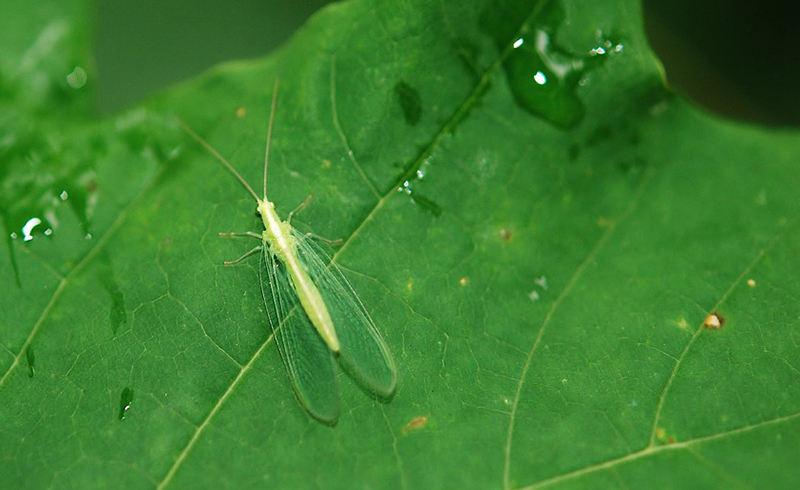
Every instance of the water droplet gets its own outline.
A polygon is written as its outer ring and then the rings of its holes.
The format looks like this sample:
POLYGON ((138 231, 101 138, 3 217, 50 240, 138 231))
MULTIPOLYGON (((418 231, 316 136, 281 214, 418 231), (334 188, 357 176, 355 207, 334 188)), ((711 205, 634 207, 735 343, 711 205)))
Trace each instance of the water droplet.
POLYGON ((13 239, 17 239, 18 237, 18 236, 15 232, 11 232, 13 233, 10 233, 10 237, 13 239))
POLYGON ((553 29, 538 28, 533 31, 532 42, 512 51, 505 60, 504 65, 515 100, 527 110, 561 127, 570 127, 580 122, 585 110, 575 91, 587 67, 584 60, 561 49, 553 41, 553 29))
POLYGON ((82 67, 76 66, 71 73, 66 76, 67 82, 72 88, 77 89, 84 87, 87 81, 88 77, 87 72, 82 67))
POLYGON ((23 237, 23 241, 27 242, 33 239, 32 233, 35 227, 39 225, 42 221, 37 217, 33 217, 28 220, 22 227, 23 237))
MULTIPOLYGON (((413 203, 418 204, 424 209, 431 212, 437 217, 441 215, 442 211, 441 207, 437 203, 423 195, 414 189, 412 187, 412 181, 406 180, 397 190, 408 195, 413 203)), ((420 179, 425 176, 424 169, 424 163, 423 166, 415 172, 414 176, 416 180, 420 179)))
POLYGON ((57 231, 58 217, 64 212, 61 204, 67 202, 72 211, 76 213, 81 224, 87 227, 91 209, 83 185, 84 180, 94 175, 92 159, 77 156, 86 153, 85 142, 68 141, 46 138, 32 131, 28 134, 17 134, 10 148, 3 149, 3 170, 0 174, 0 184, 8 190, 0 199, 0 219, 8 229, 16 231, 24 241, 31 241, 38 232, 49 228, 51 233, 57 231))
POLYGON ((577 93, 577 89, 587 71, 599 65, 604 57, 598 55, 610 49, 601 45, 591 50, 590 54, 576 54, 560 46, 556 41, 556 33, 566 19, 565 12, 559 1, 550 1, 521 29, 511 48, 506 44, 513 34, 509 35, 510 18, 518 19, 527 14, 519 7, 499 7, 493 4, 484 11, 482 28, 495 39, 496 46, 504 52, 503 65, 511 91, 517 103, 528 111, 562 128, 574 127, 583 117, 585 108, 577 93))
POLYGON ((624 45, 611 40, 611 39, 606 38, 602 31, 598 30, 596 34, 598 39, 603 39, 600 43, 589 51, 589 55, 594 57, 599 56, 621 54, 624 50, 624 45))
POLYGON ((51 228, 47 228, 44 232, 44 235, 47 236, 53 235, 52 234, 53 230, 51 228))
POLYGON ((417 90, 402 80, 395 84, 394 88, 395 94, 401 107, 406 123, 412 126, 416 125, 420 121, 422 114, 422 100, 417 90))
POLYGON ((29 378, 33 378, 35 374, 35 368, 34 370, 35 362, 35 355, 32 346, 29 345, 26 349, 26 359, 28 366, 28 374, 29 378))
POLYGON ((438 217, 442 214, 442 210, 440 206, 432 200, 422 195, 417 192, 410 192, 409 195, 411 195, 412 202, 420 205, 421 207, 430 212, 436 217, 438 217))
POLYGON ((127 325, 127 315, 125 306, 124 295, 119 285, 110 255, 105 249, 97 255, 97 276, 99 281, 109 296, 110 300, 109 319, 112 332, 115 336, 120 327, 127 325))
POLYGON ((105 281, 104 285, 111 299, 111 306, 109 314, 109 318, 112 331, 116 336, 116 334, 121 326, 127 325, 127 319, 123 294, 119 288, 115 278, 109 281, 105 281))
POLYGON ((132 402, 134 393, 130 386, 123 389, 120 397, 120 401, 119 420, 124 420, 128 411, 131 407, 132 402))

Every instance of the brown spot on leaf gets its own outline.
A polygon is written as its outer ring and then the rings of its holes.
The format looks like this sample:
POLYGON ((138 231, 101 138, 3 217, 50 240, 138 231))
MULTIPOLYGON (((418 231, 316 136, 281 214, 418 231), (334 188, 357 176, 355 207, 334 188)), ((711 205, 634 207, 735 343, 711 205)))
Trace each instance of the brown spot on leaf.
POLYGON ((655 436, 659 441, 663 441, 664 444, 672 444, 676 442, 675 437, 671 435, 667 436, 665 428, 660 427, 656 429, 655 436))
POLYGON ((751 278, 747 280, 747 285, 752 288, 756 286, 756 283, 754 279, 751 278))
POLYGON ((246 114, 247 113, 247 109, 244 107, 238 107, 236 111, 236 116, 239 118, 243 118, 246 114))
POLYGON ((513 237, 513 233, 509 230, 505 229, 500 229, 500 234, 501 240, 506 241, 506 242, 511 241, 513 237))
POLYGON ((459 282, 461 286, 465 286, 469 283, 469 279, 466 277, 462 277, 459 281, 459 282))
POLYGON ((427 424, 428 420, 428 416, 420 416, 413 419, 401 429, 400 433, 404 435, 408 432, 421 429, 427 424))
POLYGON ((711 330, 717 330, 722 328, 725 322, 724 318, 718 313, 714 312, 706 317, 703 323, 704 327, 711 330))
POLYGON ((608 228, 614 224, 614 221, 601 216, 602 217, 598 218, 597 223, 600 227, 604 228, 608 228))

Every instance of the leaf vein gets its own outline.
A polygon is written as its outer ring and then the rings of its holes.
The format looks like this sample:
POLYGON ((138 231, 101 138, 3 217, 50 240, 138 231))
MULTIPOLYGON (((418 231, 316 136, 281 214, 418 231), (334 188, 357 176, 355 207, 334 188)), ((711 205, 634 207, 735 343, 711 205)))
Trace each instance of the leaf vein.
POLYGON ((380 199, 380 194, 372 181, 367 175, 356 159, 354 153, 351 148, 344 132, 341 127, 338 115, 336 96, 336 57, 334 54, 331 58, 330 91, 331 95, 331 104, 333 124, 342 143, 349 159, 368 186, 375 197, 380 199))
POLYGON ((180 467, 199 439, 205 429, 227 400, 244 377, 274 338, 274 331, 259 348, 245 365, 241 367, 240 371, 200 425, 196 427, 195 431, 184 448, 175 460, 163 479, 159 483, 156 488, 160 490, 166 487, 171 481, 180 467))
POLYGON ((596 259, 600 252, 621 223, 626 220, 636 209, 644 193, 643 191, 653 172, 651 167, 643 177, 628 208, 621 217, 610 225, 575 271, 556 299, 551 305, 541 325, 529 351, 521 372, 513 402, 508 426, 504 456, 503 485, 504 490, 510 488, 510 469, 511 449, 513 441, 513 434, 516 414, 523 386, 535 353, 553 316, 564 298, 569 294, 588 266, 596 259))
POLYGON ((653 455, 664 452, 690 448, 694 446, 753 431, 758 429, 792 421, 800 417, 800 411, 788 415, 737 428, 711 435, 699 437, 685 441, 659 446, 648 446, 640 450, 581 468, 564 473, 530 485, 519 487, 515 490, 536 490, 544 488, 589 474, 595 473, 602 470, 614 468, 622 464, 653 455))
POLYGON ((28 336, 10 366, 0 379, 0 390, 5 382, 17 366, 20 365, 20 361, 26 350, 32 343, 48 315, 73 278, 85 268, 104 247, 124 221, 130 209, 135 206, 138 202, 154 184, 164 172, 165 165, 162 165, 158 172, 126 206, 121 211, 106 233, 98 240, 96 244, 76 266, 62 279, 45 307, 33 326, 28 336))
MULTIPOLYGON (((650 448, 655 445, 657 431, 661 413, 672 384, 676 377, 682 363, 694 343, 705 329, 704 325, 701 323, 696 329, 692 337, 687 343, 677 360, 663 389, 655 412, 649 442, 650 448)), ((786 233, 791 226, 785 226, 783 230, 779 231, 773 239, 755 256, 751 262, 746 265, 742 271, 735 279, 708 313, 716 311, 723 305, 730 295, 742 282, 745 278, 761 260, 764 256, 786 233)))

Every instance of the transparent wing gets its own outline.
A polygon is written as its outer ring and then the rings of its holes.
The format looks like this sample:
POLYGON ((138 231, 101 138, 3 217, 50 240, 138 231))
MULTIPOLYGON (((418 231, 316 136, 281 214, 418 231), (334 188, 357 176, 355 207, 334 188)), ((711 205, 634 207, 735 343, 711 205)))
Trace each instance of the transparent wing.
POLYGON ((292 230, 297 242, 298 255, 321 294, 327 306, 340 342, 340 362, 345 370, 365 389, 384 398, 390 398, 395 390, 397 375, 394 360, 386 344, 358 296, 339 268, 330 259, 322 248, 304 235, 292 230))
POLYGON ((339 416, 340 400, 333 357, 327 346, 316 331, 299 302, 284 266, 269 252, 268 247, 264 245, 260 261, 259 280, 271 327, 275 335, 280 354, 298 400, 311 415, 321 421, 333 424, 339 416), (270 305, 275 309, 270 313, 270 305))

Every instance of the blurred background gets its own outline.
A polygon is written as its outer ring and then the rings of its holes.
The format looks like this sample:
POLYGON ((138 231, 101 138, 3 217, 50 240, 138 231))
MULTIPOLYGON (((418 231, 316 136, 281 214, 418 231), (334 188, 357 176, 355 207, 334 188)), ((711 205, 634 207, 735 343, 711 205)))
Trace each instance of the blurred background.
MULTIPOLYGON (((773 126, 800 126, 800 65, 797 53, 800 45, 800 32, 791 2, 727 0, 644 0, 645 23, 651 45, 662 60, 671 85, 701 106, 726 117, 773 126)), ((316 11, 329 2, 325 0, 286 1, 272 0, 142 0, 135 2, 116 0, 100 0, 96 11, 95 56, 100 83, 96 88, 100 113, 112 113, 170 85, 193 76, 222 61, 259 57, 281 45, 316 11)))

